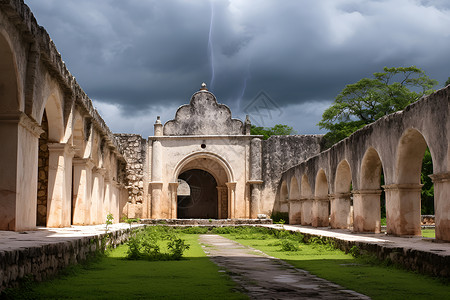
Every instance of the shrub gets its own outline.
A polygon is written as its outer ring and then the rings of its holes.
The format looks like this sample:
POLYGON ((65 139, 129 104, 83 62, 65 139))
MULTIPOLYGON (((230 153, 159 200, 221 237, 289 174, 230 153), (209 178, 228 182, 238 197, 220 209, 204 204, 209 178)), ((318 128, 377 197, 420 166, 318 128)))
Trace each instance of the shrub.
POLYGON ((159 260, 180 260, 185 250, 189 249, 190 245, 185 243, 185 241, 176 235, 175 229, 161 226, 149 226, 142 230, 136 230, 132 236, 129 239, 127 243, 128 247, 127 254, 127 259, 136 259, 159 260))
POLYGON ((281 251, 298 251, 300 250, 298 242, 293 241, 288 239, 283 239, 281 243, 281 251))

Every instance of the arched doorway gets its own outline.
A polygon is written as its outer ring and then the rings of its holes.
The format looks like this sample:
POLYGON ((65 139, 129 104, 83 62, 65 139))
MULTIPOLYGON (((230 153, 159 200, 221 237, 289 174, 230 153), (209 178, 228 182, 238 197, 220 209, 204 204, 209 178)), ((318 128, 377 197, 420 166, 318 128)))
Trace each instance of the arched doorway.
POLYGON ((178 178, 180 184, 177 191, 177 215, 179 219, 193 218, 206 219, 218 219, 218 202, 217 183, 214 177, 209 172, 199 169, 191 169, 180 174, 178 178))
MULTIPOLYGON (((171 192, 173 201, 176 206, 176 218, 192 218, 221 219, 234 218, 235 206, 235 199, 234 199, 236 184, 233 179, 233 174, 228 164, 225 160, 213 153, 207 153, 206 152, 193 154, 185 158, 180 162, 175 170, 174 178, 177 183, 177 188, 171 192)), ((172 215, 175 215, 174 210, 172 215)))

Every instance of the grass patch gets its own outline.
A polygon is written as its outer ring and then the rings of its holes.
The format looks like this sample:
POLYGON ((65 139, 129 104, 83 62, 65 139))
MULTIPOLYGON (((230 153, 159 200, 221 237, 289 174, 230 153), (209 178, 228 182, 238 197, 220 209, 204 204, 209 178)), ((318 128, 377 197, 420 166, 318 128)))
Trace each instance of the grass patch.
POLYGON ((219 268, 207 258, 198 242, 198 235, 179 234, 190 246, 179 261, 164 261, 130 260, 125 259, 128 247, 123 245, 112 251, 108 256, 85 265, 79 265, 68 268, 65 274, 53 280, 38 284, 31 283, 4 296, 7 299, 104 299, 236 299, 249 299, 246 295, 237 292, 235 283, 223 272, 219 272, 219 268))
MULTIPOLYGON (((292 251, 292 247, 283 247, 283 240, 291 240, 293 245, 299 241, 302 235, 295 235, 281 231, 277 237, 269 233, 253 233, 257 235, 264 235, 264 238, 254 239, 241 238, 240 233, 222 234, 223 236, 260 250, 270 255, 284 260, 296 267, 309 271, 313 274, 336 283, 342 286, 367 295, 374 299, 446 299, 450 293, 450 286, 441 279, 431 277, 407 271, 379 261, 374 258, 364 255, 357 257, 347 254, 318 238, 312 238, 309 244, 300 242, 298 246, 299 250, 292 251)), ((354 250, 354 255, 358 256, 358 251, 354 250)))
POLYGON ((435 229, 422 229, 422 236, 424 237, 431 238, 435 238, 435 229))

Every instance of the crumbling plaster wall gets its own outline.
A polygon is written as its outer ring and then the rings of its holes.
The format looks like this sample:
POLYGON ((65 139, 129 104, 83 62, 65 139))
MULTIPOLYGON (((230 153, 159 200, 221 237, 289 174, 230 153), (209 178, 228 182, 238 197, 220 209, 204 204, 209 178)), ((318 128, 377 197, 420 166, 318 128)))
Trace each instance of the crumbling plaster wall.
POLYGON ((276 198, 277 190, 280 184, 281 174, 290 168, 303 162, 309 158, 321 152, 321 142, 324 135, 290 135, 288 136, 271 136, 269 139, 262 142, 262 179, 264 182, 262 193, 262 199, 261 212, 269 215, 273 211, 280 211, 287 212, 288 206, 287 202, 280 202, 276 198))
POLYGON ((116 139, 118 140, 124 150, 123 149, 123 154, 126 161, 125 174, 125 182, 128 193, 127 201, 120 216, 126 215, 130 218, 140 218, 147 217, 145 213, 145 201, 148 190, 145 183, 148 176, 147 171, 147 140, 143 139, 140 135, 134 134, 115 134, 116 139))

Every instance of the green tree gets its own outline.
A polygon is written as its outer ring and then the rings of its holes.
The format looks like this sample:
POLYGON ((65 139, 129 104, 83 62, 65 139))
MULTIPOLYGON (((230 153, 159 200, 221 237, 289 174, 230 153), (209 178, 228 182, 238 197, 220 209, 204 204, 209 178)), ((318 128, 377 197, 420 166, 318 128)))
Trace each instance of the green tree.
POLYGON ((258 127, 254 125, 251 126, 251 134, 254 135, 263 135, 263 139, 266 140, 271 136, 274 135, 290 135, 298 133, 291 127, 287 125, 278 124, 272 127, 258 127))
POLYGON ((318 124, 321 129, 327 129, 329 132, 325 135, 326 143, 328 147, 350 135, 355 131, 365 125, 369 124, 386 115, 405 108, 408 105, 420 99, 423 95, 427 95, 434 91, 431 89, 439 83, 435 80, 430 78, 420 69, 414 66, 409 67, 395 67, 391 68, 385 67, 382 72, 377 72, 373 74, 373 78, 364 78, 355 83, 346 86, 335 99, 333 103, 323 114, 322 119, 318 124))
POLYGON ((449 76, 447 80, 444 85, 445 86, 450 85, 450 78, 449 76))
MULTIPOLYGON (((333 103, 323 114, 322 119, 318 124, 320 128, 326 128, 329 132, 324 136, 325 141, 324 145, 328 148, 339 141, 347 137, 360 128, 375 121, 384 116, 403 109, 408 105, 433 92, 433 87, 439 83, 435 80, 430 78, 420 69, 414 66, 408 67, 391 68, 385 67, 382 72, 373 73, 373 78, 364 78, 353 84, 347 85, 335 99, 333 103)), ((432 166, 431 155, 428 149, 425 153, 423 161, 421 178, 424 185, 422 189, 422 213, 429 214, 434 212, 433 189, 433 185, 431 179, 427 176, 432 173, 432 166)), ((450 85, 450 76, 446 83, 450 85)))

